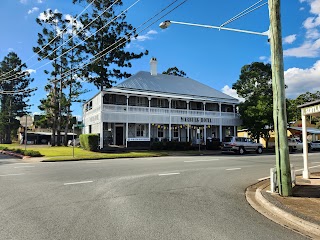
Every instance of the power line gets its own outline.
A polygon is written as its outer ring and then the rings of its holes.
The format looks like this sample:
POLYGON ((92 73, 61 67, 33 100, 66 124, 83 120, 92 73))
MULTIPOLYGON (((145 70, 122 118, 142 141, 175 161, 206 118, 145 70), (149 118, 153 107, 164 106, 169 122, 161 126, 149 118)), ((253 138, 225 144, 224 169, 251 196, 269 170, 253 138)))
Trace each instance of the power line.
MULTIPOLYGON (((138 27, 134 29, 124 37, 123 37, 114 43, 109 46, 109 47, 102 51, 101 51, 94 56, 92 60, 85 64, 81 65, 76 69, 74 69, 70 70, 63 74, 59 80, 54 80, 51 82, 56 82, 60 81, 68 76, 72 74, 72 72, 88 66, 90 64, 98 60, 112 51, 117 48, 123 45, 129 41, 131 40, 131 36, 136 30, 144 25, 149 22, 157 16, 159 15, 166 10, 176 2, 179 0, 175 0, 175 1, 167 6, 157 14, 150 18, 138 27), (102 53, 103 53, 100 57, 96 57, 102 53), (117 45, 111 49, 110 48, 110 47, 115 46, 113 45, 117 45), (105 52, 105 51, 109 49, 110 49, 109 51, 105 52), (119 42, 124 41, 121 43, 119 42), (127 40, 125 41, 122 40, 127 40)), ((158 18, 146 27, 134 35, 135 36, 139 35, 141 33, 157 22, 161 19, 169 14, 189 0, 185 0, 179 4, 168 12, 158 18)))
MULTIPOLYGON (((59 35, 57 36, 53 39, 46 45, 39 50, 38 52, 33 55, 22 64, 19 66, 18 67, 18 68, 23 66, 23 65, 34 57, 41 51, 54 41, 59 35)), ((84 9, 77 17, 76 19, 82 15, 93 3, 96 0, 92 0, 94 1, 90 2, 90 4, 85 8, 84 9)), ((13 71, 14 71, 14 69, 0 76, 1 77, 5 76, 13 71)), ((67 27, 62 31, 64 31, 69 27, 67 27)))
POLYGON ((263 1, 264 0, 259 0, 259 1, 249 7, 235 16, 230 19, 224 23, 220 25, 220 28, 240 18, 258 9, 267 4, 269 3, 266 2, 254 8, 253 7, 257 5, 263 1))
POLYGON ((22 93, 20 94, 25 93, 29 93, 37 90, 37 88, 33 88, 31 89, 27 89, 12 91, 0 91, 0 94, 5 95, 17 94, 22 93))
MULTIPOLYGON (((129 10, 139 2, 142 0, 138 0, 135 2, 130 6, 126 9, 124 10, 110 21, 95 32, 91 34, 91 35, 87 37, 79 43, 67 51, 53 59, 46 63, 35 69, 36 71, 44 67, 49 64, 65 55, 77 47, 91 37, 105 28, 117 19, 122 15, 129 10)), ((9 80, 13 80, 11 79, 3 79, 9 81, 9 80)), ((118 0, 115 2, 120 1, 118 0)), ((59 48, 62 47, 61 45, 59 48)), ((96 20, 95 18, 94 22, 96 20)))

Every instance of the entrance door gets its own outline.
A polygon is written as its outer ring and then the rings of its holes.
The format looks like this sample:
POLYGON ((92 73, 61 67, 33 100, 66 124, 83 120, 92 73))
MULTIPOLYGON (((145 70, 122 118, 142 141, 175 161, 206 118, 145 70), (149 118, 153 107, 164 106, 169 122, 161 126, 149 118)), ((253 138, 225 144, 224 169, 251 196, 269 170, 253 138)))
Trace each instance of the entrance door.
POLYGON ((116 145, 123 145, 123 127, 116 127, 116 145))

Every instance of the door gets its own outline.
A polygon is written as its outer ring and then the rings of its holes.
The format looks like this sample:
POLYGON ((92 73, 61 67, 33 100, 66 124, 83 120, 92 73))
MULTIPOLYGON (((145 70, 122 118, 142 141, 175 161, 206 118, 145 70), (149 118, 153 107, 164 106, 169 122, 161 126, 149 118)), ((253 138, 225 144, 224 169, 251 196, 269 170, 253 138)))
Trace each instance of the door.
POLYGON ((116 145, 123 145, 123 127, 116 127, 116 145))

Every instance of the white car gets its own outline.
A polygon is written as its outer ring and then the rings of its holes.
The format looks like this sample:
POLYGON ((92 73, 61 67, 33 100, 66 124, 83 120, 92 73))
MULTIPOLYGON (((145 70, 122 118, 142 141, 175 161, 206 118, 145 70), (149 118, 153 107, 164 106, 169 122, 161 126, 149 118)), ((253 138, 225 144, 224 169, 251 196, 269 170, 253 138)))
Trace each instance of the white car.
POLYGON ((222 146, 222 152, 232 152, 237 153, 242 155, 243 154, 247 152, 255 152, 259 154, 261 154, 263 151, 262 144, 253 142, 250 138, 240 137, 226 137, 223 139, 222 146))
POLYGON ((310 142, 309 147, 310 150, 320 150, 320 141, 312 141, 314 142, 310 142))

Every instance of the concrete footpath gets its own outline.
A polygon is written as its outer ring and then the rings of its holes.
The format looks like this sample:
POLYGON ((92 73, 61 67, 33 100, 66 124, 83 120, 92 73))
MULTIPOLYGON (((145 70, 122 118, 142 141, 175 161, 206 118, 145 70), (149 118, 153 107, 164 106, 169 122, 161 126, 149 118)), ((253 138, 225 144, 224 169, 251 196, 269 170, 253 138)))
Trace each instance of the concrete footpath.
POLYGON ((262 214, 273 221, 278 223, 285 227, 297 232, 312 239, 320 239, 320 173, 313 173, 308 180, 302 179, 299 175, 296 180, 296 185, 293 189, 293 197, 282 197, 277 194, 270 192, 270 181, 269 179, 262 181, 247 188, 246 193, 246 197, 250 205, 262 214))

